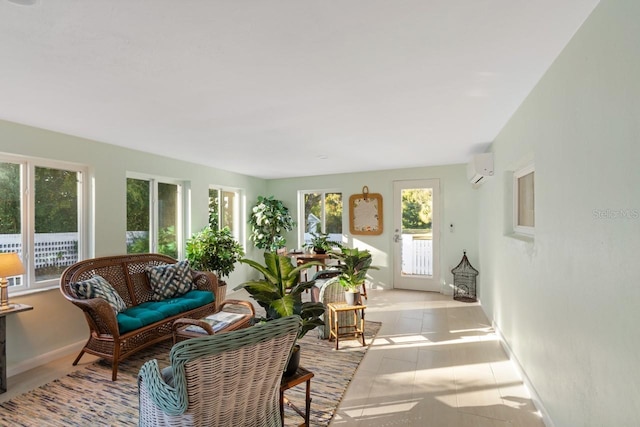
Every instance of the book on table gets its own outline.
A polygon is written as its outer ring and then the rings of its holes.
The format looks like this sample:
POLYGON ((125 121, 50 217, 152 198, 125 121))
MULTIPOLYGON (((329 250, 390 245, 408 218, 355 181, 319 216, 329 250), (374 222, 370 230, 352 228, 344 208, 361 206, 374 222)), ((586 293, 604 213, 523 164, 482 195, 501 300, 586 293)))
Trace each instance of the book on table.
MULTIPOLYGON (((199 320, 206 322, 210 324, 214 332, 217 332, 229 326, 238 321, 244 317, 244 315, 239 313, 234 313, 221 311, 217 313, 213 314, 199 320)), ((202 328, 196 325, 189 325, 184 331, 207 334, 207 332, 202 328)))

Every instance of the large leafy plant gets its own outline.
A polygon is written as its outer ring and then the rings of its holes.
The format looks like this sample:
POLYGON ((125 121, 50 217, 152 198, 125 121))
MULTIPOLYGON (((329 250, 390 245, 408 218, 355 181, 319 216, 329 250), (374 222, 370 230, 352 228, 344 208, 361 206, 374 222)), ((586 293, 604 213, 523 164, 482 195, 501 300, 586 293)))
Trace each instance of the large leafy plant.
POLYGON ((302 293, 311 288, 314 282, 300 282, 300 271, 314 265, 323 265, 318 262, 311 262, 295 268, 288 257, 272 252, 264 252, 264 265, 249 259, 243 259, 239 262, 247 264, 256 270, 262 275, 261 279, 245 282, 234 289, 237 290, 243 288, 247 290, 254 300, 265 309, 267 321, 296 314, 302 318, 302 325, 297 338, 301 338, 309 331, 324 324, 321 318, 325 311, 324 304, 317 302, 302 302, 302 293))
POLYGON ((377 270, 379 268, 371 265, 373 255, 367 250, 361 250, 357 248, 351 248, 341 247, 341 252, 337 253, 332 253, 331 256, 339 260, 339 265, 335 266, 340 271, 339 280, 341 285, 348 291, 357 291, 361 285, 365 282, 368 270, 373 269, 377 270))
POLYGON ((252 227, 252 232, 249 238, 253 242, 257 248, 275 252, 286 245, 286 240, 283 235, 284 232, 293 230, 295 223, 288 209, 281 201, 276 199, 272 196, 268 197, 258 196, 256 205, 252 209, 251 215, 249 219, 249 223, 252 227))
POLYGON ((210 271, 214 271, 222 279, 229 276, 230 273, 234 271, 235 265, 244 255, 243 247, 236 241, 228 227, 218 230, 208 226, 194 234, 186 243, 186 251, 191 267, 197 270, 210 271))

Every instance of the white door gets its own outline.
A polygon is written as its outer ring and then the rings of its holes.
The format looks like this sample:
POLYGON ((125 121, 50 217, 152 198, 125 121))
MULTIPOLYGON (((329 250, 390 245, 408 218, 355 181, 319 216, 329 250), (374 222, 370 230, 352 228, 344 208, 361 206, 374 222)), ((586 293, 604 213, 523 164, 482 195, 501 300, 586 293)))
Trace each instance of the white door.
POLYGON ((439 237, 440 233, 439 214, 439 180, 435 179, 421 180, 394 181, 394 244, 394 288, 440 292, 439 251, 439 237))

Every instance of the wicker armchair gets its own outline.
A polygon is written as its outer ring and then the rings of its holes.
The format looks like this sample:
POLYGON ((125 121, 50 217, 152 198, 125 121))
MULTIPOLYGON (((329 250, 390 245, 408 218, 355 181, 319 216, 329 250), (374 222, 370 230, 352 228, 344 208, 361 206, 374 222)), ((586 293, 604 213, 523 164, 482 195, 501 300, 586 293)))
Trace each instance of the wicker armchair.
POLYGON ((201 338, 195 338, 180 342, 173 347, 170 354, 171 366, 160 371, 157 360, 150 360, 142 366, 138 378, 140 415, 139 426, 232 426, 279 427, 283 424, 280 412, 279 390, 283 372, 296 339, 301 322, 298 315, 274 320, 245 329, 201 338))

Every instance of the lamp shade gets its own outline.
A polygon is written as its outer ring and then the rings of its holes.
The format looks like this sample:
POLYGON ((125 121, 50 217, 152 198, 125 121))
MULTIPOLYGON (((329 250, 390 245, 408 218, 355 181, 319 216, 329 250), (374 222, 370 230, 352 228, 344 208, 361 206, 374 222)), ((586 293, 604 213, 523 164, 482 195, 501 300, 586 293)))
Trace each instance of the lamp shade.
POLYGON ((23 265, 18 254, 16 253, 0 253, 0 278, 10 277, 19 275, 24 274, 25 270, 23 265))

